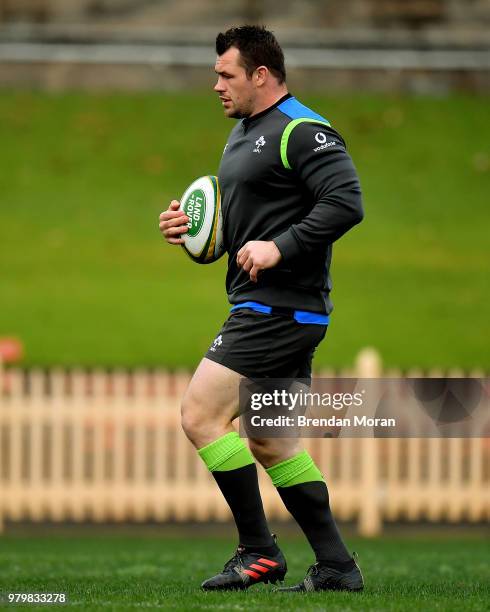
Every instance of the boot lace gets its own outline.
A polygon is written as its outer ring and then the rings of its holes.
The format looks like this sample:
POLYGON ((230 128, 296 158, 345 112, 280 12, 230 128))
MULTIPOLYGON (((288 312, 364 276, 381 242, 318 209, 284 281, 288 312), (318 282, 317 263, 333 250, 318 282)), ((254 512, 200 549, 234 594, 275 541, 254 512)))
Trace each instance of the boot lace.
POLYGON ((239 545, 233 557, 228 561, 226 563, 224 567, 223 572, 229 572, 233 571, 236 566, 243 566, 243 560, 242 556, 245 551, 245 548, 239 545))

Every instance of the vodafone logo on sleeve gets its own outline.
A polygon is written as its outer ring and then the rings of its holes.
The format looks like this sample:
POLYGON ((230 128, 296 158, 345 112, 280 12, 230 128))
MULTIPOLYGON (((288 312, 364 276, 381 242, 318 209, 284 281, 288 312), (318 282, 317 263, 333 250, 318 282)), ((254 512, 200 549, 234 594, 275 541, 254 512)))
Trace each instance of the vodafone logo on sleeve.
POLYGON ((318 132, 315 136, 315 140, 321 145, 319 146, 314 148, 313 151, 319 151, 328 148, 337 144, 337 141, 333 140, 334 141, 328 141, 327 143, 327 137, 324 133, 320 132, 318 132))

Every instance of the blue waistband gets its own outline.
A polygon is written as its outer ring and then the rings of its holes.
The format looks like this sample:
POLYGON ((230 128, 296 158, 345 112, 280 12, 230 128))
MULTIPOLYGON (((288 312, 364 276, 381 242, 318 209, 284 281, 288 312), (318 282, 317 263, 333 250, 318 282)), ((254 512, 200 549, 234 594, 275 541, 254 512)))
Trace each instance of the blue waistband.
POLYGON ((304 311, 288 309, 276 308, 252 301, 248 301, 234 305, 231 309, 232 312, 238 309, 247 308, 266 314, 288 314, 299 323, 306 324, 329 325, 329 316, 324 314, 307 311, 304 311))

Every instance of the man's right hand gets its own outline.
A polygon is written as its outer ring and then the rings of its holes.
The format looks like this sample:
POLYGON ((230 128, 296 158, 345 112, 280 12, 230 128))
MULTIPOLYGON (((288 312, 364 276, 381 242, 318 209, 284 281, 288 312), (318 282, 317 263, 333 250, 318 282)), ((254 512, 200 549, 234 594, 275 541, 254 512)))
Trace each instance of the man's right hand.
POLYGON ((181 210, 179 210, 180 203, 176 200, 172 200, 167 211, 162 212, 159 217, 159 228, 167 242, 170 244, 183 244, 184 240, 181 237, 182 234, 188 231, 187 222, 189 221, 189 217, 181 210))

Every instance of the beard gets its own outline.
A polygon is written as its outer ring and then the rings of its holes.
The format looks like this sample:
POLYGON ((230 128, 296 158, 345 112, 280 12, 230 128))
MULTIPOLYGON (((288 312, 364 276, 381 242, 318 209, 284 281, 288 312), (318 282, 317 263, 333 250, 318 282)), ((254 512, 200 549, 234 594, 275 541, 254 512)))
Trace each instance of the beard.
POLYGON ((229 119, 230 118, 237 119, 242 119, 246 117, 248 115, 243 114, 242 111, 241 111, 237 109, 237 110, 232 111, 231 113, 227 115, 229 119))
POLYGON ((248 100, 248 104, 243 106, 243 104, 239 107, 235 107, 231 109, 229 113, 226 114, 228 118, 239 119, 243 119, 249 117, 252 113, 252 100, 248 100))

